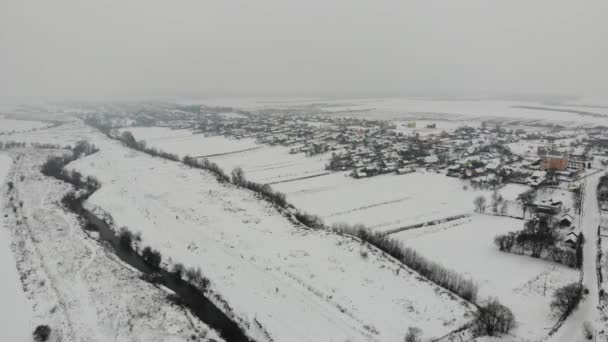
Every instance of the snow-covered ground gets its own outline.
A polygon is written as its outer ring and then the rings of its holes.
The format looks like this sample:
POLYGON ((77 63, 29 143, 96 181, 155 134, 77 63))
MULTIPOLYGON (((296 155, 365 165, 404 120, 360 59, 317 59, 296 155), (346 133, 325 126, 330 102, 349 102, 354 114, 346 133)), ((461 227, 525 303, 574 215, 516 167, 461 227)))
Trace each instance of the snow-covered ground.
POLYGON ((270 183, 279 182, 326 173, 325 166, 329 161, 330 153, 322 154, 307 158, 304 153, 290 154, 288 147, 257 144, 253 139, 233 139, 221 136, 206 137, 201 134, 193 134, 188 130, 174 130, 162 127, 133 127, 122 130, 131 131, 137 140, 145 140, 148 146, 155 147, 168 152, 177 154, 181 157, 186 155, 195 156, 202 156, 217 155, 207 158, 217 163, 228 173, 237 166, 245 170, 247 179, 262 183, 270 183))
MULTIPOLYGON (((9 194, 9 199, 2 208, 7 215, 5 232, 9 239, 0 242, 10 242, 21 281, 29 302, 33 303, 33 321, 21 316, 23 307, 12 307, 3 302, 2 310, 23 321, 14 325, 15 330, 26 324, 30 342, 33 325, 46 324, 52 328, 51 341, 185 341, 194 336, 202 341, 221 341, 217 334, 183 308, 172 303, 167 297, 167 292, 140 279, 139 273, 121 262, 96 239, 94 234, 85 233, 75 215, 64 210, 58 203, 62 196, 70 189, 69 185, 41 175, 39 171, 41 164, 51 152, 47 150, 31 150, 11 151, 15 165, 6 178, 14 183, 14 189, 9 194)), ((2 341, 7 340, 3 329, 2 341)), ((3 187, 3 193, 8 193, 7 187, 3 187)))
POLYGON ((248 110, 253 110, 266 107, 291 109, 299 107, 308 108, 312 111, 331 113, 342 116, 347 115, 369 118, 394 120, 419 118, 432 119, 468 120, 494 120, 502 122, 520 122, 543 123, 569 125, 608 125, 608 111, 604 108, 597 107, 593 108, 585 106, 584 102, 558 103, 549 104, 538 101, 503 100, 487 98, 447 99, 413 97, 411 98, 359 98, 355 99, 291 98, 225 98, 197 100, 190 100, 185 102, 209 105, 232 106, 248 110), (564 110, 591 112, 600 116, 582 115, 564 111, 564 110), (518 108, 515 106, 542 107, 547 109, 518 108))
POLYGON ((260 200, 251 192, 220 183, 209 173, 133 151, 98 134, 91 134, 90 139, 101 148, 100 152, 72 163, 68 167, 99 178, 103 186, 86 202, 88 207, 111 214, 117 227, 124 226, 142 234, 142 243, 160 250, 165 258, 190 266, 199 266, 211 281, 211 290, 226 300, 235 316, 252 333, 256 319, 276 341, 320 341, 330 337, 335 341, 356 340, 400 341, 410 326, 419 326, 427 337, 442 335, 470 321, 471 307, 460 299, 424 279, 377 250, 350 238, 325 231, 305 229, 282 216, 273 206, 260 200))
POLYGON ((409 230, 391 235, 417 250, 423 255, 471 278, 479 283, 479 298, 495 297, 513 311, 518 325, 510 337, 506 337, 503 341, 537 341, 543 338, 557 320, 551 316, 550 303, 555 289, 568 283, 578 280, 579 274, 578 270, 542 260, 510 253, 501 252, 493 242, 495 235, 523 229, 523 220, 510 218, 476 214, 470 217, 430 227, 409 230))
POLYGON ((42 128, 48 126, 49 124, 44 122, 36 121, 19 120, 3 118, 4 117, 0 116, 0 134, 5 133, 20 132, 33 130, 42 128))
MULTIPOLYGON (((490 204, 491 191, 474 190, 464 181, 433 172, 418 171, 414 173, 402 175, 393 174, 361 179, 352 178, 345 173, 334 173, 325 176, 275 185, 276 189, 287 194, 287 199, 297 207, 311 213, 319 215, 329 224, 338 222, 361 223, 378 230, 385 230, 449 216, 469 213, 474 210, 473 199, 480 195, 485 196, 490 204)), ((513 184, 509 184, 498 190, 506 200, 513 200, 529 187, 513 184)))
POLYGON ((481 127, 481 121, 451 120, 426 120, 418 120, 396 121, 392 122, 396 127, 395 131, 409 136, 411 135, 418 134, 422 136, 431 135, 431 134, 438 135, 444 131, 447 132, 451 132, 462 126, 477 127, 481 127), (415 127, 407 127, 410 123, 415 123, 415 127), (426 127, 433 124, 436 127, 426 127))
POLYGON ((173 129, 162 127, 129 127, 121 131, 129 131, 134 135, 137 140, 145 140, 148 146, 158 148, 171 153, 175 153, 182 157, 186 155, 195 156, 205 156, 217 154, 231 153, 263 146, 258 144, 252 139, 229 139, 222 136, 212 136, 208 137, 202 134, 193 134, 192 131, 183 129, 173 129))
MULTIPOLYGON (((10 248, 11 239, 7 224, 4 215, 7 213, 4 204, 4 199, 0 197, 0 272, 3 276, 0 282, 0 321, 0 331, 2 336, 2 340, 20 342, 31 341, 31 334, 34 328, 33 316, 30 302, 27 299, 23 290, 19 274, 16 267, 16 262, 10 248)), ((4 182, 6 176, 12 164, 12 159, 5 154, 0 154, 0 189, 5 190, 6 188, 1 186, 4 182)))

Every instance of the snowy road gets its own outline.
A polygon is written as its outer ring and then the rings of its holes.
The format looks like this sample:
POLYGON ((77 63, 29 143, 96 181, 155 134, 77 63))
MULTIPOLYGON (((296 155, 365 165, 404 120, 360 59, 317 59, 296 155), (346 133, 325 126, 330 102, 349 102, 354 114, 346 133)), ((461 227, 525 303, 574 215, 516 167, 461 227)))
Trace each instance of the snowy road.
MULTIPOLYGON (((31 341, 32 323, 32 314, 30 305, 23 291, 16 265, 16 261, 10 248, 10 238, 4 218, 4 203, 0 208, 0 274, 2 274, 2 280, 0 283, 0 301, 2 309, 0 309, 0 330, 2 333, 2 340, 11 341, 31 341)), ((0 154, 0 184, 1 186, 4 182, 9 169, 12 164, 12 160, 6 155, 0 154)), ((0 198, 0 204, 6 199, 0 198)))
POLYGON ((584 179, 584 200, 581 224, 581 228, 585 238, 583 266, 583 284, 589 291, 577 308, 550 340, 556 342, 568 342, 587 341, 583 335, 582 326, 583 322, 588 321, 593 322, 597 320, 598 314, 597 306, 599 298, 598 289, 596 267, 597 243, 596 245, 597 231, 600 221, 600 216, 596 193, 599 179, 603 174, 603 171, 592 175, 584 179))

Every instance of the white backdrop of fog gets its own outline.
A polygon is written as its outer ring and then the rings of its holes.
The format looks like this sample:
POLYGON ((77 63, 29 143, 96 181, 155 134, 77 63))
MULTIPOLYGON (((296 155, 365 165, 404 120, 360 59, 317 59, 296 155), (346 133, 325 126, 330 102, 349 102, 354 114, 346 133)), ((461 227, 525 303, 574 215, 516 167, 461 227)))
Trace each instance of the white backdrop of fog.
POLYGON ((162 0, 0 0, 0 101, 18 101, 48 99, 104 99, 134 96, 205 96, 211 94, 307 95, 447 93, 553 93, 602 96, 608 94, 608 1, 511 0, 507 1, 467 0, 454 1, 272 0, 180 0, 174 1, 162 0))

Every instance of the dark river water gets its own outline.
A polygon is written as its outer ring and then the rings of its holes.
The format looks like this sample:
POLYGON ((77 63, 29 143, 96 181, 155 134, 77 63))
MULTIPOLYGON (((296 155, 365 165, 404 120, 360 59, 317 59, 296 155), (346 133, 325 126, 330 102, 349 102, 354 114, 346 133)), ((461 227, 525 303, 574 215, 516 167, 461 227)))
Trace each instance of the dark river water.
POLYGON ((98 232, 100 237, 121 260, 135 268, 141 272, 154 278, 154 282, 161 284, 174 291, 179 300, 179 302, 187 307, 202 321, 220 334, 222 338, 229 342, 248 342, 252 341, 243 332, 237 324, 228 317, 219 309, 195 287, 170 272, 156 268, 145 262, 143 258, 131 249, 126 248, 120 244, 118 236, 114 232, 105 222, 79 205, 79 214, 85 221, 85 226, 87 230, 94 230, 98 232))

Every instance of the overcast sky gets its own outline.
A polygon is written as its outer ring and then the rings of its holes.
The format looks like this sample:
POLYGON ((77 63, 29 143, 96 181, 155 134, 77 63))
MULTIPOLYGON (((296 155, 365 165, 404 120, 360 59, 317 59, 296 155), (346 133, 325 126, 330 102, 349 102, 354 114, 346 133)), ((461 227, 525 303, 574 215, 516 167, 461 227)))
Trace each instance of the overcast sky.
POLYGON ((450 93, 471 95, 486 93, 557 93, 579 95, 608 96, 608 1, 510 0, 506 1, 470 0, 447 1, 271 0, 182 0, 0 0, 0 100, 47 99, 127 98, 131 96, 206 96, 210 94, 303 95, 450 93))

